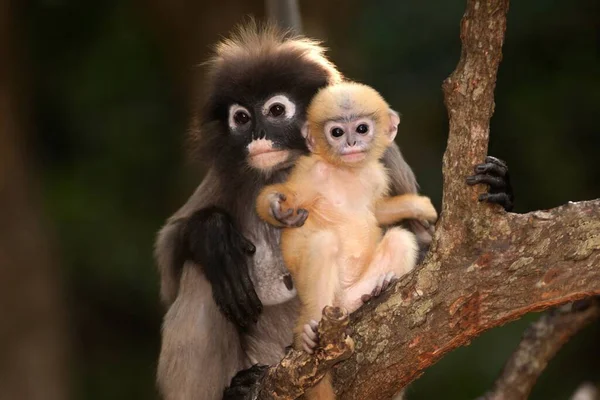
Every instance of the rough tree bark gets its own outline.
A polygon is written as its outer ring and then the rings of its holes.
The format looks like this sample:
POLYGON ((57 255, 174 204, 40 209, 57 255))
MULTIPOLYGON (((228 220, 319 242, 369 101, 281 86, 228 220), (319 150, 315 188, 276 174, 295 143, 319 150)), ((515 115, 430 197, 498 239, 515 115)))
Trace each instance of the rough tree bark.
MULTIPOLYGON (((556 305, 600 294, 600 200, 572 203, 548 210, 519 215, 476 201, 484 189, 465 185, 465 179, 486 156, 489 133, 489 122, 494 110, 494 90, 506 25, 509 0, 469 0, 461 25, 462 52, 457 68, 442 85, 450 123, 448 143, 443 162, 444 189, 442 210, 430 252, 421 266, 404 278, 382 298, 367 305, 351 316, 352 337, 355 343, 355 350, 351 357, 333 368, 335 387, 340 399, 383 399, 390 398, 451 350, 466 344, 485 331, 515 319, 529 312, 543 310, 556 305)), ((259 398, 294 399, 298 390, 287 391, 273 372, 282 365, 269 369, 259 398), (277 394, 265 388, 279 387, 277 394)), ((288 362, 287 387, 307 387, 306 370, 288 362)), ((323 375, 324 367, 314 369, 310 374, 323 375)), ((292 351, 285 359, 297 357, 292 351)))

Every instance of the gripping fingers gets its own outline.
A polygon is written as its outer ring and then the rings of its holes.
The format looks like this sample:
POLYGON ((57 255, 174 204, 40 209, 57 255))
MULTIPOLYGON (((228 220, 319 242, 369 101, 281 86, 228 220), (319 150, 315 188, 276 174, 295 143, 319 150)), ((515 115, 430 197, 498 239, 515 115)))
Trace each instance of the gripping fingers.
POLYGON ((271 214, 278 222, 287 227, 298 227, 303 225, 308 215, 308 210, 300 208, 296 210, 294 215, 294 208, 290 207, 284 210, 281 204, 286 201, 286 196, 280 193, 276 193, 271 196, 270 210, 271 214))
POLYGON ((253 399, 255 398, 259 388, 259 382, 266 372, 269 366, 256 364, 248 369, 238 372, 233 378, 229 387, 225 389, 223 396, 223 400, 232 400, 253 399))
POLYGON ((302 335, 301 333, 302 341, 302 346, 305 351, 309 354, 313 354, 314 350, 317 346, 318 340, 318 335, 317 331, 318 323, 312 319, 309 323, 304 325, 302 335))
POLYGON ((488 184, 492 188, 497 190, 500 189, 504 189, 506 186, 506 182, 504 178, 490 175, 474 175, 467 178, 467 184, 471 185, 480 184, 488 184))
POLYGON ((308 212, 306 209, 299 208, 296 212, 296 216, 293 217, 287 220, 289 226, 294 227, 299 227, 303 225, 306 220, 308 216, 308 212))
POLYGON ((498 193, 492 194, 488 193, 484 193, 479 196, 479 201, 486 201, 492 203, 498 204, 505 208, 506 210, 510 210, 512 207, 512 202, 509 195, 505 193, 498 193))
POLYGON ((377 297, 389 288, 391 283, 396 281, 398 279, 396 274, 392 271, 379 275, 377 279, 374 287, 371 293, 365 294, 361 296, 361 300, 365 303, 372 299, 373 297, 377 297))

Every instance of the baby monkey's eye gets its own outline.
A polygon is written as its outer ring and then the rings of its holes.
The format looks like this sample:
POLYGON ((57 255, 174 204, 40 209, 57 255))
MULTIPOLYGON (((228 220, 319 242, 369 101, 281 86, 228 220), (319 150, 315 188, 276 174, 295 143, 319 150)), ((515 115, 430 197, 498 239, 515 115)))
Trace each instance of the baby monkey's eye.
POLYGON ((364 124, 357 125, 356 132, 360 134, 364 134, 368 133, 369 129, 368 125, 364 124))
POLYGON ((274 117, 278 117, 284 114, 285 112, 285 107, 281 104, 275 104, 271 106, 269 110, 269 114, 274 117))
POLYGON ((237 111, 234 115, 233 119, 237 126, 238 125, 244 125, 250 121, 250 117, 247 112, 241 111, 237 111))
POLYGON ((332 128, 330 132, 333 137, 338 138, 344 135, 344 131, 340 128, 338 127, 334 127, 336 128, 332 128))

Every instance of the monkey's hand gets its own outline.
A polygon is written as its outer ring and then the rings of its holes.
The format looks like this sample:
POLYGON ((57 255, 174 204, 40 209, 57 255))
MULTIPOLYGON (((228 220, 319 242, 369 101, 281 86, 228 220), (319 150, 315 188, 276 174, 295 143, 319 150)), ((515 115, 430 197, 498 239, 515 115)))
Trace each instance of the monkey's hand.
POLYGON ((240 233, 230 215, 225 211, 217 207, 210 207, 197 211, 188 218, 183 229, 183 233, 187 252, 186 259, 190 259, 202 267, 204 273, 212 288, 213 298, 226 317, 242 329, 247 328, 252 322, 256 322, 262 309, 262 304, 256 293, 254 286, 250 278, 248 266, 248 257, 254 254, 256 247, 240 233))
POLYGON ((254 364, 251 368, 240 371, 233 377, 229 387, 225 389, 223 396, 223 400, 248 400, 255 399, 260 388, 260 381, 268 369, 267 365, 254 364))
POLYGON ((318 322, 314 320, 309 320, 311 321, 303 326, 303 330, 301 336, 302 342, 302 346, 305 352, 309 354, 313 354, 317 346, 319 341, 318 332, 318 322))
POLYGON ((484 163, 476 165, 474 169, 475 174, 471 176, 467 177, 467 184, 471 185, 480 184, 485 184, 489 185, 488 193, 481 194, 478 201, 486 201, 490 203, 501 205, 506 211, 512 211, 514 203, 513 189, 510 181, 508 168, 507 164, 503 161, 494 157, 487 156, 484 163))
POLYGON ((308 210, 301 208, 296 209, 290 206, 286 196, 282 193, 273 193, 269 195, 270 207, 270 214, 274 219, 285 227, 299 227, 303 225, 308 216, 308 210))

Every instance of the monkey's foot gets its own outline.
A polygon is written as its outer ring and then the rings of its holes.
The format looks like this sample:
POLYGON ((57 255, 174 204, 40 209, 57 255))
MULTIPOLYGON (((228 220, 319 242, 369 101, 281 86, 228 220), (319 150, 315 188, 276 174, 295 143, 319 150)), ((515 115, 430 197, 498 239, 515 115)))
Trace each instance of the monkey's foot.
POLYGON ((365 303, 372 299, 373 297, 377 297, 386 290, 390 287, 391 283, 395 282, 398 278, 395 273, 395 272, 391 271, 386 273, 379 276, 373 289, 370 293, 361 296, 361 300, 365 303))
POLYGON ((420 210, 421 210, 419 219, 426 221, 428 223, 435 223, 438 217, 437 211, 431 202, 430 198, 426 196, 419 196, 418 201, 420 204, 420 210))
POLYGON ((494 157, 487 156, 484 163, 476 165, 474 169, 475 174, 468 177, 466 181, 468 185, 485 184, 489 185, 488 193, 481 194, 478 201, 485 201, 491 203, 501 205, 507 211, 512 211, 514 200, 513 190, 510 181, 509 173, 507 164, 503 161, 494 157))
POLYGON ((225 389, 223 396, 223 400, 248 400, 256 398, 256 395, 260 387, 259 382, 265 374, 269 367, 270 366, 255 364, 251 368, 240 371, 233 377, 229 387, 225 389))
POLYGON ((275 193, 270 196, 270 212, 275 220, 287 227, 299 227, 303 225, 308 216, 308 211, 302 208, 294 209, 284 204, 287 199, 285 195, 281 193, 275 193))
POLYGON ((301 333, 302 342, 302 346, 305 351, 309 354, 313 354, 315 349, 317 346, 319 341, 318 332, 317 327, 318 329, 318 322, 312 319, 309 323, 304 325, 302 335, 301 333))

